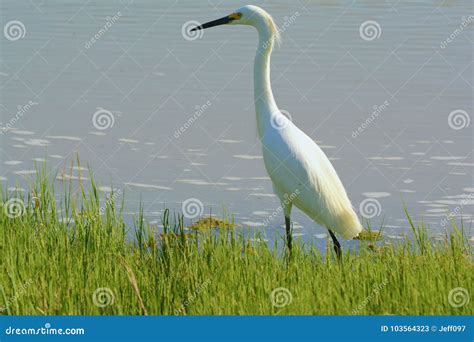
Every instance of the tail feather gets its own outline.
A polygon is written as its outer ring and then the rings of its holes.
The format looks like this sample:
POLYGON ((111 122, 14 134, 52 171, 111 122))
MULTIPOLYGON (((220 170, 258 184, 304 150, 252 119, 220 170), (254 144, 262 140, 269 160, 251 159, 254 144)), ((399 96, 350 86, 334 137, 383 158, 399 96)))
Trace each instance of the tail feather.
POLYGON ((363 229, 363 228, 355 212, 351 208, 347 210, 344 210, 342 214, 338 215, 337 222, 330 228, 342 235, 346 239, 352 239, 358 236, 363 229))

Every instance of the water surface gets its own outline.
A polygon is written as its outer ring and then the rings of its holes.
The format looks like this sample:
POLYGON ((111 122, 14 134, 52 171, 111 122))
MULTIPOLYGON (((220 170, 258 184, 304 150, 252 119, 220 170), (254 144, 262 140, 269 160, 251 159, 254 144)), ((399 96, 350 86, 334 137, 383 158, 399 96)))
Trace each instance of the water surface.
MULTIPOLYGON (((105 195, 112 187, 126 194, 128 214, 136 212, 141 198, 149 220, 158 225, 163 208, 180 210, 184 201, 194 197, 202 203, 204 213, 219 213, 226 207, 241 224, 263 229, 269 238, 282 232, 283 218, 263 165, 261 147, 256 135, 252 80, 253 62, 257 40, 256 33, 249 27, 221 27, 205 31, 200 39, 188 40, 182 36, 182 25, 191 20, 208 21, 229 13, 242 4, 235 1, 208 2, 188 1, 34 1, 1 1, 1 25, 17 20, 24 25, 24 37, 16 40, 3 35, 0 42, 0 107, 2 128, 0 154, 0 178, 7 188, 22 187, 33 175, 34 163, 44 161, 63 178, 75 153, 93 169, 105 195)), ((278 105, 289 113, 293 121, 320 144, 334 164, 356 209, 376 227, 383 221, 388 235, 395 237, 408 231, 403 209, 404 204, 416 218, 426 222, 434 233, 443 232, 448 225, 447 215, 464 218, 469 226, 472 219, 474 200, 472 139, 473 81, 472 71, 474 27, 472 2, 468 1, 270 1, 254 1, 272 14, 280 27, 284 28, 282 45, 274 52, 272 62, 272 84, 278 105), (368 21, 377 23, 376 37, 360 35, 360 26, 368 21)), ((295 209, 295 234, 305 240, 324 244, 325 231, 295 209)))

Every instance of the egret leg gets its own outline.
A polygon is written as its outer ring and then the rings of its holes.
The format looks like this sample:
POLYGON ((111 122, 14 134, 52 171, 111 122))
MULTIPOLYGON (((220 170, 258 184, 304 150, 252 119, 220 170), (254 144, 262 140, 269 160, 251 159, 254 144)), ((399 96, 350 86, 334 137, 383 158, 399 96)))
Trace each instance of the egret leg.
POLYGON ((335 235, 333 231, 328 229, 328 230, 333 241, 333 244, 334 250, 339 261, 340 259, 341 261, 342 253, 342 252, 340 244, 335 235))
POLYGON ((290 254, 292 250, 292 233, 290 217, 285 216, 286 233, 287 237, 287 246, 289 250, 290 254))

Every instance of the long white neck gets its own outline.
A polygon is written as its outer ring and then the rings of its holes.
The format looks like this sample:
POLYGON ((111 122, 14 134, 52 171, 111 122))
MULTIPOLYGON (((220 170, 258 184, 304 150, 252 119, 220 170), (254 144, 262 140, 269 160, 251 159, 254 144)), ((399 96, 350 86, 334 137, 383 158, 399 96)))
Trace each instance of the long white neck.
POLYGON ((257 28, 259 36, 259 43, 256 54, 254 65, 254 97, 257 119, 257 126, 259 137, 261 138, 271 121, 271 113, 275 113, 278 109, 273 96, 270 79, 270 58, 273 48, 274 40, 272 36, 272 32, 265 24, 257 28))

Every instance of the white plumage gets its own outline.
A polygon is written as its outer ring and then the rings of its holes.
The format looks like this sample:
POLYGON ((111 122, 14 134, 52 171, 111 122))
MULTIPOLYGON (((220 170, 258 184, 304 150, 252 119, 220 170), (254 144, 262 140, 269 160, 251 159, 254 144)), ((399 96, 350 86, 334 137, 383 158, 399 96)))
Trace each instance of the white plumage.
POLYGON ((329 231, 334 241, 336 251, 340 257, 340 246, 331 230, 341 234, 344 238, 349 239, 356 237, 361 231, 362 227, 347 195, 342 183, 330 161, 318 145, 307 135, 295 125, 278 109, 273 96, 270 80, 270 58, 275 42, 279 40, 279 32, 271 16, 264 10, 256 6, 249 5, 243 7, 226 17, 199 26, 194 29, 202 29, 223 24, 231 24, 250 25, 257 29, 259 36, 259 43, 255 59, 254 70, 254 91, 258 133, 263 146, 263 156, 266 169, 272 181, 274 191, 281 201, 284 211, 287 230, 288 245, 291 250, 291 236, 290 217, 292 206, 296 206, 319 224, 326 227, 329 231))
POLYGON ((263 147, 263 157, 267 171, 273 183, 274 191, 284 204, 291 198, 289 205, 284 205, 285 217, 290 217, 291 205, 295 205, 319 224, 335 231, 347 239, 357 236, 362 229, 357 216, 352 208, 350 201, 342 184, 335 170, 327 157, 317 144, 290 121, 286 127, 278 131, 271 128, 265 129, 261 140, 263 147))

